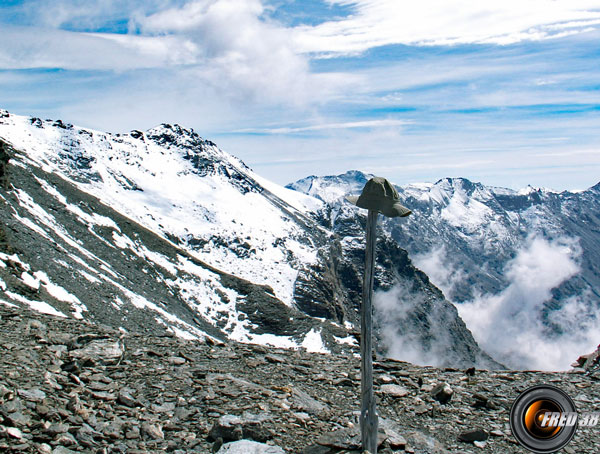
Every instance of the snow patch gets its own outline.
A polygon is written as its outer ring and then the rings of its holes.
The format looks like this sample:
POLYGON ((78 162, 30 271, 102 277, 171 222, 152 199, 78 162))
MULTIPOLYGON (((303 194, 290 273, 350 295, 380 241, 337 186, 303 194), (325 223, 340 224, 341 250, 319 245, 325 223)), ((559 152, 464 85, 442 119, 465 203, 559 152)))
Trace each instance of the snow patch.
POLYGON ((0 261, 6 262, 10 261, 14 263, 18 264, 22 266, 24 270, 28 271, 32 271, 29 265, 22 261, 20 259, 17 254, 8 255, 4 253, 0 253, 0 261))
POLYGON ((441 212, 441 217, 447 221, 452 225, 456 227, 463 228, 469 232, 474 232, 479 230, 481 225, 491 218, 492 214, 492 210, 482 203, 475 199, 470 197, 462 190, 457 189, 454 193, 448 204, 441 212))
POLYGON ((44 283, 44 287, 54 298, 72 305, 74 309, 73 316, 78 319, 83 319, 82 313, 88 311, 87 307, 74 295, 70 293, 62 287, 52 283, 46 273, 42 271, 39 271, 34 274, 37 280, 44 283))
POLYGON ((315 329, 313 329, 307 333, 301 345, 305 349, 309 352, 316 353, 331 353, 325 346, 322 339, 321 333, 315 329))
POLYGON ((194 335, 189 332, 185 330, 183 330, 175 326, 171 326, 170 328, 177 337, 186 340, 199 340, 198 336, 194 335))
POLYGON ((67 318, 67 316, 53 307, 47 303, 40 301, 33 301, 26 298, 21 295, 8 291, 6 291, 5 294, 14 300, 18 301, 27 305, 38 312, 61 317, 67 318))
POLYGON ((8 302, 1 299, 0 300, 0 304, 2 304, 9 307, 18 308, 18 306, 14 304, 8 302))
POLYGON ((358 346, 358 343, 356 339, 352 336, 348 336, 344 338, 333 336, 335 340, 338 344, 344 344, 354 346, 358 346))
POLYGON ((116 246, 121 249, 128 249, 135 250, 135 244, 128 236, 121 234, 120 234, 113 230, 112 234, 113 240, 116 246))
POLYGON ((290 336, 278 336, 271 334, 249 334, 247 343, 252 343, 271 346, 277 348, 294 349, 299 347, 298 343, 290 336))
POLYGON ((100 283, 100 280, 83 270, 77 270, 78 273, 82 275, 85 279, 91 283, 97 284, 95 283, 100 283))
POLYGON ((34 290, 38 290, 40 286, 40 282, 39 279, 38 279, 26 272, 21 273, 21 279, 24 284, 34 289, 34 290))
POLYGON ((45 230, 28 218, 24 218, 15 213, 13 216, 24 225, 33 231, 34 231, 44 238, 48 239, 46 240, 51 240, 50 236, 48 234, 45 230))
POLYGON ((324 203, 320 200, 300 192, 280 186, 258 175, 253 174, 253 179, 263 187, 302 213, 316 212, 324 206, 324 203))

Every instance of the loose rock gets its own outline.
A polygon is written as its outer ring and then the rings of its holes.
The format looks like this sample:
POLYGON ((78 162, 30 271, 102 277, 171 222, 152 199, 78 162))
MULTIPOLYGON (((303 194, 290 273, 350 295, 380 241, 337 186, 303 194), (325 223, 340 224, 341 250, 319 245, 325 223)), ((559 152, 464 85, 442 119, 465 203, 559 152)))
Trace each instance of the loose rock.
POLYGON ((468 442, 473 442, 477 441, 482 442, 487 440, 489 436, 487 432, 482 429, 477 429, 469 431, 463 432, 458 437, 459 441, 468 442))
POLYGON ((380 387, 379 393, 393 397, 403 397, 408 396, 409 392, 406 388, 399 385, 393 384, 385 384, 380 387))
MULTIPOLYGON (((2 325, 0 334, 0 453, 32 452, 42 454, 77 452, 100 454, 165 452, 178 454, 219 452, 223 449, 247 449, 253 441, 265 449, 280 449, 289 453, 326 454, 358 453, 360 448, 359 420, 360 408, 360 358, 342 357, 229 342, 216 344, 119 332, 90 323, 48 316, 23 309, 16 310, 0 306, 2 325), (218 442, 216 428, 224 415, 238 422, 242 439, 218 442), (70 353, 99 345, 120 345, 121 356, 100 355, 103 347, 76 358, 70 353), (23 336, 31 320, 39 320, 45 327, 46 344, 34 336, 23 336), (174 362, 168 358, 184 358, 174 362)), ((600 412, 600 402, 595 369, 586 374, 509 371, 496 372, 478 369, 474 378, 457 369, 443 370, 390 360, 374 361, 374 380, 378 394, 380 454, 507 453, 519 451, 507 421, 511 406, 521 390, 539 383, 554 383, 575 399, 579 412, 600 412), (453 391, 452 397, 444 406, 431 394, 437 384, 447 384, 453 391), (491 433, 487 439, 459 442, 457 436, 480 427, 491 433), (408 390, 404 397, 393 397, 394 386, 408 390), (488 407, 492 401, 498 408, 488 407)), ((567 447, 580 454, 597 454, 597 431, 580 429, 567 447)))
POLYGON ((217 454, 285 454, 285 451, 281 448, 277 446, 272 446, 248 440, 242 440, 225 444, 217 451, 217 454))
POLYGON ((441 383, 436 385, 431 392, 431 394, 435 400, 439 401, 440 403, 445 404, 449 402, 452 397, 453 391, 449 384, 445 383, 441 383))

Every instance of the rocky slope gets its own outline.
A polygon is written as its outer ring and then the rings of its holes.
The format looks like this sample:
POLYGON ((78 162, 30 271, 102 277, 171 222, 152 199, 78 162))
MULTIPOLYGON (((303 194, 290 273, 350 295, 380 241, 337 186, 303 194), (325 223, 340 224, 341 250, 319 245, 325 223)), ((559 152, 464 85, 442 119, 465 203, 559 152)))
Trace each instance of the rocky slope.
MULTIPOLYGON (((193 131, 172 125, 117 135, 80 128, 62 122, 15 116, 4 111, 0 112, 0 146, 2 150, 2 187, 0 191, 0 300, 54 314, 101 321, 128 332, 160 333, 166 330, 186 339, 202 339, 206 336, 283 347, 303 347, 316 351, 341 351, 357 341, 350 335, 357 327, 364 256, 364 225, 355 222, 333 232, 318 215, 324 202, 270 183, 193 131)), ((455 309, 425 275, 413 266, 406 252, 385 234, 378 245, 376 288, 392 290, 402 287, 412 302, 378 331, 381 349, 390 348, 384 341, 401 333, 423 362, 464 367, 475 364, 493 367, 499 365, 481 351, 455 309)))
MULTIPOLYGON (((169 335, 161 336, 122 332, 106 325, 53 316, 0 304, 0 451, 8 453, 29 452, 46 454, 93 453, 248 453, 251 448, 260 453, 296 453, 313 454, 358 453, 357 418, 359 410, 359 358, 354 354, 328 355, 238 343, 188 340, 169 335)), ((511 403, 525 388, 542 383, 555 384, 573 397, 579 412, 600 412, 600 372, 597 368, 571 373, 556 373, 443 369, 416 366, 377 357, 374 365, 381 433, 381 453, 441 454, 446 453, 524 453, 511 436, 508 419, 511 403), (451 398, 442 404, 448 394, 436 392, 442 383, 451 389, 451 398), (480 441, 458 441, 469 434, 480 441)), ((597 453, 598 427, 579 430, 564 453, 597 453)))

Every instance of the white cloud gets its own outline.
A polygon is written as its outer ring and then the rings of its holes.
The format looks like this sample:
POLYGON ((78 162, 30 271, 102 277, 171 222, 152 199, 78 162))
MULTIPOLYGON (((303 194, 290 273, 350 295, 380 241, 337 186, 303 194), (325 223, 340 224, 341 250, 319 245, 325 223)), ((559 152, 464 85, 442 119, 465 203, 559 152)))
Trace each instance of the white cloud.
MULTIPOLYGON (((244 40, 244 34, 248 37, 256 30, 248 30, 249 18, 258 18, 264 10, 261 0, 195 0, 187 3, 181 7, 168 9, 156 13, 144 18, 139 19, 142 28, 149 31, 172 32, 196 32, 201 34, 228 19, 233 26, 230 31, 226 30, 223 37, 223 41, 231 41, 237 39, 244 40), (239 32, 237 37, 235 31, 239 32)), ((208 36, 213 34, 209 31, 208 36)), ((211 37, 212 42, 215 37, 211 37)))
POLYGON ((302 127, 287 127, 260 129, 248 129, 237 131, 239 133, 254 133, 277 134, 288 134, 302 132, 326 130, 345 129, 372 128, 380 128, 401 127, 411 123, 411 121, 407 120, 384 119, 382 120, 374 120, 358 121, 338 123, 323 123, 302 127))
POLYGON ((263 6, 260 0, 214 0, 210 1, 193 1, 180 8, 173 8, 139 19, 140 28, 145 33, 158 33, 175 34, 192 42, 196 48, 201 62, 197 66, 199 79, 226 91, 233 90, 243 95, 273 101, 283 100, 301 105, 307 101, 306 92, 314 93, 311 85, 327 83, 323 78, 311 75, 306 57, 299 55, 294 49, 289 30, 261 18, 263 6))
MULTIPOLYGON (((3 32, 3 39, 0 45, 0 67, 5 69, 56 68, 72 70, 101 70, 124 71, 139 69, 181 68, 194 77, 195 84, 208 86, 227 98, 273 103, 283 103, 301 106, 310 103, 342 84, 335 74, 319 75, 311 74, 307 57, 297 53, 293 46, 290 30, 261 18, 263 7, 259 0, 212 0, 187 2, 183 7, 171 7, 149 15, 133 10, 128 11, 132 29, 139 30, 143 34, 85 33, 48 28, 7 26, 3 32)), ((57 22, 49 25, 58 25, 88 13, 88 7, 77 2, 73 14, 65 19, 57 12, 57 22)), ((61 12, 70 3, 59 2, 61 12)), ((114 3, 107 0, 106 10, 114 3)))
POLYGON ((445 245, 442 245, 433 249, 428 252, 423 254, 418 254, 412 257, 412 259, 416 266, 427 274, 430 279, 437 287, 441 289, 444 294, 449 300, 453 300, 454 292, 456 285, 460 284, 465 279, 466 274, 463 270, 455 268, 449 261, 445 245))
POLYGON ((535 40, 575 33, 597 27, 600 22, 600 2, 596 0, 532 0, 525 2, 518 0, 482 0, 475 2, 468 0, 424 0, 417 2, 401 2, 390 0, 330 0, 331 3, 349 6, 354 9, 353 14, 340 20, 327 22, 314 26, 301 26, 296 29, 296 41, 299 49, 304 52, 343 54, 360 53, 373 47, 394 44, 425 45, 443 45, 467 43, 483 43, 506 44, 527 40, 535 40))
POLYGON ((424 324, 430 328, 428 333, 419 334, 417 329, 412 333, 408 333, 399 328, 409 317, 413 317, 418 308, 425 304, 424 295, 413 293, 411 283, 399 283, 388 291, 378 291, 374 293, 375 318, 380 328, 383 342, 387 350, 387 356, 394 359, 421 365, 444 366, 451 364, 454 359, 462 360, 464 358, 449 358, 449 350, 452 343, 447 330, 448 320, 443 319, 440 315, 433 312, 426 314, 427 322, 424 324), (429 338, 429 345, 423 345, 423 338, 429 338))
MULTIPOLYGON (((592 149, 596 141, 597 112, 592 109, 583 114, 543 115, 542 109, 519 109, 528 105, 594 105, 600 97, 593 89, 597 76, 593 56, 599 31, 584 37, 518 46, 457 46, 446 51, 415 47, 393 50, 388 53, 366 53, 360 59, 314 60, 312 53, 355 53, 379 45, 419 37, 419 45, 437 36, 465 38, 455 30, 460 25, 469 33, 488 29, 485 21, 497 21, 496 28, 512 27, 510 17, 547 24, 552 33, 584 29, 596 23, 590 12, 597 2, 554 2, 546 9, 539 0, 527 4, 480 2, 434 2, 427 0, 415 6, 406 2, 344 1, 352 14, 312 27, 288 27, 273 20, 269 8, 282 8, 285 18, 295 13, 284 11, 288 2, 211 0, 23 0, 25 16, 2 4, 1 22, 19 21, 22 27, 3 26, 0 47, 0 69, 60 68, 67 71, 5 71, 1 74, 0 95, 5 107, 17 113, 58 118, 99 129, 145 128, 164 121, 184 123, 219 141, 227 150, 235 153, 269 177, 283 184, 312 173, 316 164, 321 172, 340 173, 352 167, 383 174, 394 181, 430 181, 450 175, 463 176, 497 185, 573 187, 597 183, 598 154, 578 155, 577 161, 561 155, 545 161, 532 153, 592 149), (572 12, 554 22, 545 17, 558 7, 572 12), (567 139, 560 144, 545 144, 546 136, 555 137, 557 129, 567 139), (580 182, 583 167, 589 174, 585 183, 580 182), (304 47, 304 39, 314 40, 314 47, 304 47), (491 109, 481 113, 473 112, 480 107, 491 109), (76 32, 102 29, 104 33, 76 32)), ((308 5, 301 15, 310 18, 313 12, 308 5)))
POLYGON ((64 28, 81 30, 86 29, 97 29, 106 26, 114 26, 115 22, 126 21, 132 17, 147 15, 157 10, 166 8, 182 2, 182 0, 146 0, 142 1, 136 0, 22 0, 22 3, 14 5, 2 5, 9 11, 15 12, 26 22, 37 27, 48 28, 64 28))
POLYGON ((194 62, 196 58, 194 45, 179 38, 167 36, 153 37, 133 36, 129 35, 80 33, 53 29, 34 30, 24 27, 5 27, 3 31, 3 44, 0 48, 0 67, 4 69, 55 68, 71 70, 108 70, 121 71, 145 68, 156 68, 194 62))
MULTIPOLYGON (((376 0, 331 1, 353 7, 353 14, 343 19, 329 21, 316 26, 286 27, 265 17, 265 0, 153 0, 146 2, 107 0, 84 1, 80 0, 31 0, 23 6, 34 26, 23 28, 6 26, 0 46, 0 67, 5 69, 58 68, 73 70, 109 70, 120 71, 182 67, 193 73, 197 84, 205 85, 232 99, 317 107, 331 100, 358 102, 373 102, 373 91, 393 90, 402 97, 401 90, 430 84, 445 83, 494 74, 509 77, 515 66, 515 61, 488 61, 483 65, 452 58, 441 64, 439 60, 399 63, 394 67, 379 68, 369 71, 354 70, 350 73, 316 73, 310 69, 308 52, 357 53, 375 46, 397 43, 418 44, 495 41, 494 35, 504 41, 516 31, 535 36, 534 30, 543 25, 551 34, 600 24, 600 11, 591 11, 595 4, 600 9, 600 0, 574 2, 537 0, 521 5, 514 1, 508 3, 426 0, 415 5, 400 2, 376 0), (44 28, 66 26, 70 30, 109 28, 111 21, 128 21, 132 34, 106 33, 84 33, 44 28)), ((493 88, 482 94, 466 92, 465 100, 478 104, 515 102, 523 96, 508 96, 504 90, 489 93, 493 88)), ((406 96, 404 102, 415 101, 406 96)))
POLYGON ((505 266, 505 276, 511 282, 503 292, 493 295, 482 295, 471 302, 457 305, 460 315, 484 350, 506 365, 517 368, 545 370, 565 370, 580 355, 592 350, 598 342, 600 313, 587 298, 586 292, 568 300, 562 308, 550 313, 549 320, 557 325, 565 334, 554 336, 542 321, 543 304, 550 299, 552 290, 580 271, 577 261, 581 251, 577 240, 570 238, 561 238, 550 241, 537 237, 529 238, 527 245, 505 266))

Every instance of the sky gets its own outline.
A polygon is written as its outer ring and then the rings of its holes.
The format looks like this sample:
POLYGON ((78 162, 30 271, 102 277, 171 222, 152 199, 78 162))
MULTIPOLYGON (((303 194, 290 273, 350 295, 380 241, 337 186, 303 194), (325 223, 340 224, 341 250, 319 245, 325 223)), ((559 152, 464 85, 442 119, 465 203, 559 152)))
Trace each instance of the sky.
POLYGON ((417 2, 385 0, 0 0, 0 107, 16 114, 56 119, 103 131, 116 132, 147 129, 162 123, 178 123, 217 143, 222 149, 241 158, 259 174, 283 185, 307 176, 339 174, 354 169, 382 176, 396 183, 433 182, 445 177, 463 177, 486 184, 518 189, 528 185, 564 190, 581 190, 600 182, 600 0, 421 0, 417 2))

